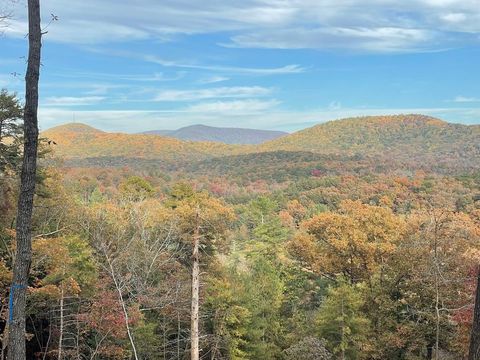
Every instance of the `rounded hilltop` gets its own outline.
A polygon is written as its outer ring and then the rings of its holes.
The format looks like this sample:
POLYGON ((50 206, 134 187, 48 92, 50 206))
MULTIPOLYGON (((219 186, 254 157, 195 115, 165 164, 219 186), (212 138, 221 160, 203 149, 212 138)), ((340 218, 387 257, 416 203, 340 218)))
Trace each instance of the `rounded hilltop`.
POLYGON ((67 123, 61 125, 50 128, 44 131, 43 133, 55 133, 68 132, 81 134, 82 133, 102 133, 104 132, 100 130, 88 125, 81 123, 67 123))
POLYGON ((326 123, 338 122, 342 122, 357 121, 375 123, 379 124, 384 123, 386 124, 391 123, 419 124, 426 125, 424 124, 437 125, 448 124, 446 121, 430 116, 422 114, 416 114, 412 113, 412 114, 381 115, 359 116, 352 117, 329 121, 326 123))
POLYGON ((454 124, 429 116, 417 114, 409 114, 405 115, 389 115, 354 117, 320 123, 314 126, 263 144, 263 149, 302 150, 325 153, 335 153, 344 152, 365 154, 383 152, 387 150, 394 150, 411 152, 415 150, 422 151, 430 151, 443 148, 460 147, 478 140, 480 127, 454 124))

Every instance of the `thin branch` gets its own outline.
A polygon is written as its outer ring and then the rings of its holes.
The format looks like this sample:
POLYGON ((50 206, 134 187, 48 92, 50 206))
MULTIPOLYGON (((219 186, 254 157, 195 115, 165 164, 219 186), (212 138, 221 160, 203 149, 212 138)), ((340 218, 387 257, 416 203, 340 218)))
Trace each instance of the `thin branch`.
POLYGON ((35 236, 34 238, 40 238, 53 235, 58 233, 66 229, 68 227, 63 227, 63 228, 47 233, 40 234, 35 236))

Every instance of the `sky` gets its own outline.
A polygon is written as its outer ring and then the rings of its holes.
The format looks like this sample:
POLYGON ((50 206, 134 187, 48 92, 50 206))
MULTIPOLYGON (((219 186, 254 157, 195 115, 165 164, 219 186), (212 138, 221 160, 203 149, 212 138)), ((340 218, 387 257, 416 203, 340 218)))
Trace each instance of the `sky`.
MULTIPOLYGON (((42 0, 43 38, 39 118, 41 130, 72 121, 85 123, 106 131, 135 132, 158 129, 174 129, 193 124, 295 131, 325 121, 352 116, 417 113, 435 116, 450 122, 480 125, 480 0, 149 0, 42 0), (52 21, 52 14, 58 17, 58 21, 52 21)), ((0 12, 11 14, 10 19, 0 25, 0 87, 16 92, 23 99, 27 39, 26 0, 0 0, 0 12)))

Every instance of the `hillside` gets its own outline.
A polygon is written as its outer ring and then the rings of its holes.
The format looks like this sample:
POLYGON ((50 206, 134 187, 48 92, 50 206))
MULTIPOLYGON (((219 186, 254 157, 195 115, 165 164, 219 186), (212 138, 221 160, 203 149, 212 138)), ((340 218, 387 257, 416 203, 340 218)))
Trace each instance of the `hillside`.
POLYGON ((205 141, 220 142, 228 144, 258 144, 281 137, 288 134, 286 132, 266 130, 262 130, 241 128, 234 128, 214 127, 202 125, 193 125, 171 131, 165 130, 156 130, 144 132, 143 134, 147 134, 162 135, 175 138, 182 140, 195 141, 205 141))
POLYGON ((339 154, 349 156, 358 154, 377 157, 386 161, 395 161, 405 166, 415 166, 422 167, 426 165, 454 168, 478 168, 480 161, 480 125, 471 126, 448 123, 438 119, 422 115, 396 115, 394 116, 378 116, 351 118, 327 122, 263 144, 258 148, 262 151, 308 151, 324 154, 339 154))
POLYGON ((104 132, 83 124, 74 123, 55 127, 43 132, 42 136, 55 142, 54 150, 55 154, 66 159, 124 158, 129 159, 153 159, 162 161, 173 162, 191 160, 203 160, 211 157, 238 153, 244 151, 242 147, 210 142, 195 142, 183 141, 169 137, 140 134, 110 133, 104 132))
POLYGON ((183 172, 195 177, 203 176, 208 177, 225 177, 231 179, 236 179, 238 183, 246 184, 260 180, 281 183, 285 181, 295 181, 302 178, 319 177, 351 173, 366 175, 370 173, 372 167, 368 158, 318 154, 310 152, 294 151, 275 151, 271 152, 261 152, 239 155, 226 156, 219 158, 213 158, 188 164, 183 172))

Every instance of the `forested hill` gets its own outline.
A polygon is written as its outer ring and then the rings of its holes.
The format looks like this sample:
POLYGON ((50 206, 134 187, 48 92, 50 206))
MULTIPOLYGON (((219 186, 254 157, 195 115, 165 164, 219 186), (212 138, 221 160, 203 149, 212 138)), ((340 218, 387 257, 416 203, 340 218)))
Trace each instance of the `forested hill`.
POLYGON ((391 116, 376 116, 349 118, 327 122, 263 144, 261 148, 271 150, 300 150, 324 153, 356 153, 373 154, 385 151, 403 151, 412 152, 429 151, 427 152, 458 150, 469 152, 478 152, 480 147, 480 125, 469 126, 465 125, 448 123, 438 119, 422 115, 393 115, 391 116))
POLYGON ((169 137, 138 134, 112 133, 104 132, 84 124, 72 123, 55 127, 43 132, 41 136, 55 142, 54 149, 55 154, 67 159, 108 158, 128 158, 153 159, 170 162, 186 160, 201 160, 216 156, 236 154, 245 151, 242 147, 211 142, 195 142, 183 141, 169 137))
POLYGON ((340 154, 350 156, 358 154, 371 156, 413 164, 417 163, 468 168, 478 167, 480 163, 480 125, 471 126, 448 123, 432 117, 412 114, 411 115, 376 116, 351 118, 327 122, 263 144, 258 148, 264 151, 308 151, 324 154, 340 154))
POLYGON ((239 128, 233 128, 215 127, 203 125, 193 125, 171 131, 165 130, 156 130, 144 132, 144 134, 164 135, 182 140, 197 141, 207 141, 220 142, 228 144, 258 144, 281 137, 288 134, 286 132, 266 130, 239 128))

